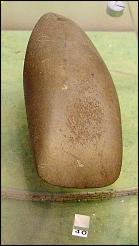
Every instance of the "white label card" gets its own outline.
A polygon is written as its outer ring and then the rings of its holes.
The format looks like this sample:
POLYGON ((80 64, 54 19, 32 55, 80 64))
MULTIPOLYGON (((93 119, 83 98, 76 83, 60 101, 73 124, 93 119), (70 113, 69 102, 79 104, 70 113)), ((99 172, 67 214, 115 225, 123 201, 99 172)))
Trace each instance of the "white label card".
POLYGON ((85 215, 75 214, 74 223, 72 233, 73 236, 86 237, 88 236, 88 232, 90 220, 90 217, 85 215))
POLYGON ((74 225, 75 226, 80 227, 89 228, 90 218, 89 216, 79 214, 75 214, 74 225))
POLYGON ((88 231, 84 229, 74 229, 73 227, 72 235, 82 237, 87 237, 88 233, 88 231))

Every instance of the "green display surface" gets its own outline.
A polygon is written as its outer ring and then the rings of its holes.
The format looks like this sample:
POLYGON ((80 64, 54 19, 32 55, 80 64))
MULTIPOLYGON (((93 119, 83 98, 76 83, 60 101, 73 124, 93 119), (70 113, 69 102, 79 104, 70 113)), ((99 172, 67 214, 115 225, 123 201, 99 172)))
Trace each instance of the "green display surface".
MULTIPOLYGON (((34 164, 32 154, 28 131, 23 90, 23 70, 24 58, 27 45, 31 31, 2 31, 2 96, 1 100, 2 106, 2 124, 1 128, 2 138, 2 188, 23 190, 30 191, 43 191, 63 193, 67 192, 86 191, 104 191, 128 188, 137 186, 137 128, 138 124, 137 117, 137 43, 135 34, 127 32, 123 33, 118 32, 114 33, 110 32, 89 32, 87 33, 103 58, 112 76, 119 97, 122 119, 123 141, 123 163, 120 177, 115 183, 107 187, 96 189, 67 189, 51 185, 41 180, 38 175, 34 164)), ((137 244, 137 197, 130 196, 101 201, 77 202, 67 202, 61 203, 17 201, 8 199, 2 200, 2 244, 6 245, 11 244, 45 244, 93 244, 97 245, 101 244, 110 245, 126 244, 133 245, 137 244), (90 224, 89 233, 87 238, 78 238, 71 235, 74 218, 75 213, 90 215, 90 224)))
MULTIPOLYGON (((62 192, 71 192, 77 190, 77 189, 62 188, 48 184, 40 179, 37 173, 33 160, 31 149, 26 116, 23 89, 23 70, 24 58, 27 45, 31 32, 27 31, 6 31, 2 33, 2 187, 7 188, 15 188, 24 190, 37 191, 62 192)), ((94 190, 111 189, 133 187, 137 186, 137 103, 137 48, 136 37, 134 33, 122 33, 100 32, 89 32, 87 33, 103 58, 111 74, 115 84, 120 102, 122 120, 123 138, 123 161, 121 174, 118 180, 113 184, 107 187, 98 189, 87 189, 90 191, 94 190)))
POLYGON ((93 245, 137 245, 137 198, 133 196, 134 197, 116 198, 104 201, 78 202, 51 203, 19 201, 13 200, 4 200, 2 203, 2 244, 5 245, 11 244, 16 245, 46 245, 50 244, 59 245, 84 245, 88 244, 93 245), (74 221, 74 214, 81 214, 90 216, 90 226, 87 238, 72 236, 72 229, 74 221))

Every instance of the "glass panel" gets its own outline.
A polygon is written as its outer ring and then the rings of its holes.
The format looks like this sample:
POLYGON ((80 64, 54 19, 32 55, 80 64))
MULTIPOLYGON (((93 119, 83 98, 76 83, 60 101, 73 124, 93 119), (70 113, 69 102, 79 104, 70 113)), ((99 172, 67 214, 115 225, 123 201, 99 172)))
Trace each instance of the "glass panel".
MULTIPOLYGON (((96 1, 92 1, 90 10, 88 10, 89 19, 91 15, 96 17, 94 27, 87 34, 94 44, 104 60, 112 76, 117 92, 120 104, 122 121, 123 141, 123 162, 120 176, 116 182, 109 186, 95 189, 71 189, 54 186, 43 181, 38 176, 33 160, 27 125, 26 115, 23 91, 23 68, 25 52, 31 31, 17 31, 10 30, 8 31, 2 30, 2 91, 1 99, 2 109, 2 125, 1 129, 2 139, 2 167, 1 165, 2 176, 2 245, 18 244, 33 245, 61 244, 74 245, 98 245, 102 244, 107 245, 128 245, 137 244, 137 187, 138 183, 137 150, 138 146, 137 137, 138 130, 137 110, 138 84, 137 55, 138 51, 136 35, 137 31, 136 17, 137 15, 137 1, 129 2, 126 3, 124 13, 122 17, 109 17, 106 11, 107 5, 107 1, 100 1, 103 7, 96 12, 96 1), (75 214, 85 215, 90 217, 90 221, 87 238, 73 236, 72 231, 74 222, 75 214), (127 20, 127 25, 124 32, 123 27, 127 20), (106 21, 100 21, 100 17, 106 21), (113 199, 112 196, 120 196, 113 199), (65 202, 64 199, 72 201, 65 202), (54 199, 60 201, 55 203, 54 199), (111 19, 111 25, 108 24, 111 19), (88 201, 81 201, 84 199, 88 201)), ((80 2, 75 1, 73 16, 78 11, 77 19, 84 29, 86 26, 91 25, 91 21, 86 23, 86 7, 89 2, 80 2)), ((65 7, 68 3, 60 1, 52 6, 51 2, 47 1, 47 10, 54 11, 54 7, 60 11, 71 13, 73 6, 65 7)), ((16 1, 11 1, 12 5, 8 11, 13 14, 17 9, 16 1)), ((40 4, 45 11, 45 1, 34 1, 34 4, 40 4)), ((9 1, 3 1, 3 9, 11 5, 9 1)), ((26 7, 27 1, 23 1, 23 12, 26 11, 26 7)), ((5 15, 2 16, 4 27, 6 23, 5 15)), ((28 6, 31 6, 32 2, 28 0, 28 6)), ((7 19, 10 17, 8 12, 7 19)), ((7 26, 11 27, 9 22, 7 26)))

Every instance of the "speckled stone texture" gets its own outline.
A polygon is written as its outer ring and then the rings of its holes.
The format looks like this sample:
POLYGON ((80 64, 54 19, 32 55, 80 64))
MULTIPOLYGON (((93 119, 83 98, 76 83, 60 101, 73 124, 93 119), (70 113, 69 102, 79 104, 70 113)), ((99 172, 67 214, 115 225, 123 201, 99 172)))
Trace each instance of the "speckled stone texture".
POLYGON ((26 108, 29 128, 34 156, 39 176, 46 181, 51 184, 67 187, 83 188, 96 187, 103 187, 111 184, 119 177, 122 161, 122 136, 120 110, 118 99, 112 79, 108 70, 97 50, 84 32, 72 21, 56 14, 51 13, 42 16, 36 25, 31 35, 28 45, 25 59, 24 70, 24 88, 26 108))
MULTIPOLYGON (((138 143, 137 139, 138 133, 138 114, 137 110, 138 100, 137 56, 137 42, 135 33, 131 32, 86 32, 88 36, 96 46, 106 63, 114 81, 119 98, 121 111, 123 135, 123 162, 120 176, 116 182, 109 186, 101 188, 93 188, 80 190, 73 188, 65 188, 52 185, 42 180, 37 174, 33 159, 28 132, 23 91, 22 78, 22 74, 24 59, 27 43, 31 33, 30 31, 2 31, 2 101, 2 125, 1 129, 2 139, 2 159, 1 163, 2 179, 2 188, 13 189, 17 189, 20 191, 36 191, 40 192, 47 191, 53 194, 60 194, 77 192, 100 191, 110 191, 132 187, 137 187, 138 179, 138 143)), ((2 245, 38 244, 44 245, 48 244, 61 245, 61 244, 68 245, 74 244, 83 245, 138 245, 138 206, 137 197, 131 196, 98 201, 81 202, 40 202, 16 201, 12 199, 2 199, 2 208, 1 241, 2 245), (90 216, 90 225, 88 237, 86 238, 75 237, 71 235, 74 218, 75 213, 83 214, 90 216)))

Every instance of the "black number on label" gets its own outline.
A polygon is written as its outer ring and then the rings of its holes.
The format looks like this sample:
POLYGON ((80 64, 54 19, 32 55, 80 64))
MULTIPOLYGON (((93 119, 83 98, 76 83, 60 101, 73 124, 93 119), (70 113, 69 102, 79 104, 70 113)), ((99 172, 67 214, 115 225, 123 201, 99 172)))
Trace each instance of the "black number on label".
POLYGON ((80 230, 79 229, 74 232, 80 233, 80 230))
POLYGON ((82 231, 82 234, 85 235, 87 234, 87 231, 82 231))
MULTIPOLYGON (((87 231, 82 231, 84 230, 81 231, 82 235, 86 235, 87 233, 87 231)), ((78 230, 74 231, 79 234, 80 232, 79 228, 78 230)))

